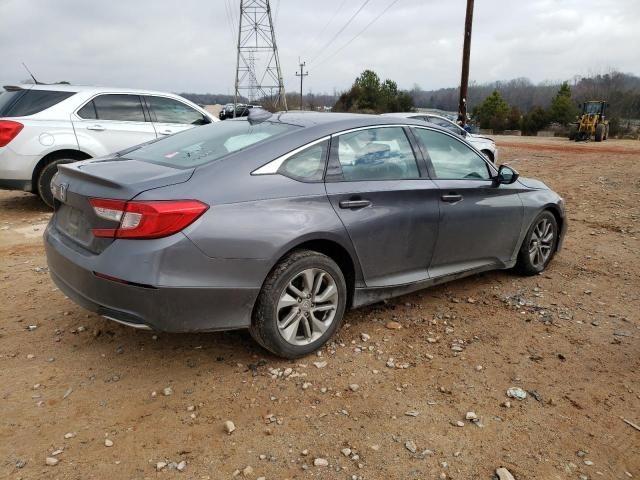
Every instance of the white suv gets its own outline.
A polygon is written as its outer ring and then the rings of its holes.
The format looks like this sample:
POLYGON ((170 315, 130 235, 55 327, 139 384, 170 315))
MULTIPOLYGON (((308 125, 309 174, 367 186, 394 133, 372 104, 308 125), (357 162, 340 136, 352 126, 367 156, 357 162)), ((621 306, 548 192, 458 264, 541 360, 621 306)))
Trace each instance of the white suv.
POLYGON ((421 120, 438 125, 463 138, 478 150, 484 154, 489 160, 495 164, 498 160, 498 150, 494 140, 488 137, 476 134, 469 133, 464 129, 454 122, 444 117, 429 113, 406 112, 408 113, 395 113, 383 114, 383 116, 393 116, 421 120))
POLYGON ((167 93, 127 89, 79 86, 57 84, 53 85, 31 85, 5 86, 0 96, 0 188, 29 191, 38 194, 47 205, 54 205, 50 184, 59 163, 67 163, 94 157, 99 157, 196 126, 219 121, 208 112, 182 97, 167 93))

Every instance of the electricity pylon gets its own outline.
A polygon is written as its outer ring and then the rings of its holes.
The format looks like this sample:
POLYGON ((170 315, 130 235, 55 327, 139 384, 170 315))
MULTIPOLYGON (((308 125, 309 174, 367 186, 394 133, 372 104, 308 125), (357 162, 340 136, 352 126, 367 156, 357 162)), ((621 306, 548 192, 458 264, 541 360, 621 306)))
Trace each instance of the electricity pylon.
POLYGON ((279 60, 269 0, 241 0, 238 36, 234 103, 237 104, 238 98, 244 95, 252 103, 258 100, 268 104, 267 107, 276 110, 287 110, 284 85, 279 60))

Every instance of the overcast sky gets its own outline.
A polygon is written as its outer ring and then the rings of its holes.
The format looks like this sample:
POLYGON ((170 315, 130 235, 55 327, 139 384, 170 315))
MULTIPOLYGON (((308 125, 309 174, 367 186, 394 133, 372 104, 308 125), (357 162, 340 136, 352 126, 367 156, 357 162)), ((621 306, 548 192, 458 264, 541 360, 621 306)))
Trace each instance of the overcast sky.
MULTIPOLYGON (((241 0, 0 0, 0 80, 14 82, 28 78, 20 62, 25 61, 41 81, 67 80, 73 83, 146 88, 180 92, 233 93, 236 47, 225 4, 232 6, 236 18, 241 0)), ((381 77, 396 80, 401 88, 410 88, 415 84, 427 89, 459 85, 464 20, 465 0, 397 0, 392 8, 345 48, 341 48, 394 0, 369 0, 360 13, 329 46, 325 46, 359 8, 365 0, 271 0, 285 85, 289 92, 300 89, 295 73, 299 56, 308 63, 309 76, 305 78, 305 90, 317 93, 346 89, 364 68, 374 69, 381 77)), ((571 79, 576 75, 605 72, 613 68, 638 75, 640 71, 640 0, 475 0, 470 79, 480 83, 526 76, 534 81, 571 79)))

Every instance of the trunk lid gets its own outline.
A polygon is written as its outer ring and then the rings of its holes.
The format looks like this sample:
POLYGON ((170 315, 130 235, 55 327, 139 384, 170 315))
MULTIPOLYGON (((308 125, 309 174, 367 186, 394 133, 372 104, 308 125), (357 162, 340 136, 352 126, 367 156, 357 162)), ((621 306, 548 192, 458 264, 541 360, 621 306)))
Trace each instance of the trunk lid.
POLYGON ((120 200, 130 200, 146 190, 187 182, 195 169, 180 169, 138 160, 122 158, 108 158, 89 160, 75 163, 60 165, 52 183, 55 200, 55 213, 51 223, 59 232, 77 248, 99 254, 113 242, 114 238, 98 238, 93 235, 92 229, 117 228, 118 223, 98 217, 89 202, 91 198, 100 198, 120 200))

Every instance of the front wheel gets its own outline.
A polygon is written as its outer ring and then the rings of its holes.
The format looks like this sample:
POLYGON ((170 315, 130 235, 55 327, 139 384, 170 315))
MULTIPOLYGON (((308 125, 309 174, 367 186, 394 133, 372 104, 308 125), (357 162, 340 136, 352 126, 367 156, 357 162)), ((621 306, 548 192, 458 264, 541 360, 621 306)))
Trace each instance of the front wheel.
POLYGON ((337 264, 330 258, 320 253, 308 250, 298 250, 287 256, 276 265, 267 278, 259 295, 254 311, 250 333, 257 342, 269 351, 279 356, 291 359, 298 358, 313 352, 322 347, 341 325, 346 307, 347 288, 344 276, 337 264))
POLYGON ((519 272, 525 275, 534 275, 543 271, 551 260, 556 250, 558 238, 558 225, 555 217, 550 211, 545 211, 538 215, 531 225, 525 237, 519 252, 516 268, 519 272))
POLYGON ((604 136, 605 128, 604 124, 598 124, 595 129, 595 140, 596 142, 600 142, 602 141, 604 136))

